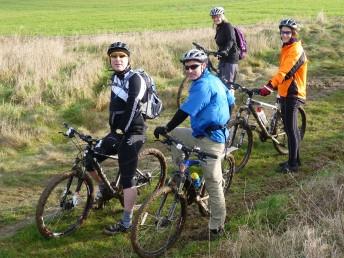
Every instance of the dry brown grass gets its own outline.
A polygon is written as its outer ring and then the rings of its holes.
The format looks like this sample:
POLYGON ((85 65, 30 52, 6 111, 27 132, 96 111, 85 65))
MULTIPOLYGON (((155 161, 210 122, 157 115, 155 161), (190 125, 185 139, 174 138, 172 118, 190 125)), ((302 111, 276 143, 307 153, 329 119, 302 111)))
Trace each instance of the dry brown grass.
MULTIPOLYGON (((13 102, 27 106, 33 106, 46 103, 68 104, 78 98, 94 98, 93 87, 97 82, 101 72, 107 64, 105 54, 107 45, 114 41, 126 41, 132 49, 132 63, 134 67, 142 67, 156 77, 172 79, 183 75, 178 60, 181 54, 190 48, 193 41, 201 42, 204 46, 214 49, 215 45, 213 39, 214 29, 199 29, 168 32, 148 32, 112 35, 90 36, 68 38, 56 37, 52 38, 44 37, 0 37, 0 44, 0 82, 9 87, 13 87, 14 92, 10 98, 13 102)), ((276 41, 272 39, 272 33, 259 33, 267 28, 247 27, 243 29, 247 35, 251 55, 263 51, 276 45, 276 41)))
POLYGON ((230 239, 221 242, 218 250, 211 255, 211 257, 225 257, 242 258, 265 257, 278 258, 293 257, 321 258, 326 257, 339 258, 344 257, 344 175, 343 177, 344 163, 338 164, 329 164, 325 170, 329 174, 325 177, 321 176, 310 181, 299 187, 299 190, 292 195, 291 208, 296 212, 290 215, 289 219, 283 223, 287 224, 286 231, 279 233, 268 230, 254 230, 246 226, 240 227, 236 239, 230 239))
MULTIPOLYGON (((176 90, 183 76, 179 59, 184 52, 192 47, 192 42, 196 41, 210 49, 215 49, 214 32, 213 28, 162 32, 145 32, 73 37, 0 37, 0 93, 6 92, 5 100, 0 106, 0 114, 9 114, 8 103, 23 110, 16 119, 6 115, 1 117, 1 128, 0 141, 6 146, 25 146, 38 136, 39 129, 33 128, 55 123, 59 112, 53 113, 50 120, 45 117, 45 111, 41 111, 37 116, 43 116, 39 124, 36 119, 32 119, 31 115, 36 113, 37 107, 44 110, 54 107, 57 111, 83 99, 87 99, 94 103, 94 111, 101 111, 106 112, 109 100, 109 89, 106 84, 104 78, 109 67, 106 55, 107 46, 114 41, 126 41, 132 50, 132 67, 142 67, 154 77, 158 84, 160 91, 165 103, 165 107, 175 107, 176 90), (27 119, 28 113, 31 118, 27 119)), ((275 33, 271 31, 269 25, 243 27, 247 37, 251 56, 278 45, 275 33)), ((255 80, 265 76, 264 63, 259 64, 260 69, 251 69, 251 62, 260 62, 250 57, 241 63, 241 73, 240 80, 248 79, 255 80)), ((89 121, 89 125, 96 122, 89 121)))

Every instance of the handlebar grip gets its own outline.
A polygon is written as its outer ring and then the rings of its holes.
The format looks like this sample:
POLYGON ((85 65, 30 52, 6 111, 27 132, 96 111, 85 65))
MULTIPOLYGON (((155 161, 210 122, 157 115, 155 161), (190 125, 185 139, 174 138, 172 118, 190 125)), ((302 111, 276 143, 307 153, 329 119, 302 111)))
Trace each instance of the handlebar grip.
POLYGON ((214 154, 203 152, 203 154, 211 158, 216 159, 218 158, 218 156, 214 154))

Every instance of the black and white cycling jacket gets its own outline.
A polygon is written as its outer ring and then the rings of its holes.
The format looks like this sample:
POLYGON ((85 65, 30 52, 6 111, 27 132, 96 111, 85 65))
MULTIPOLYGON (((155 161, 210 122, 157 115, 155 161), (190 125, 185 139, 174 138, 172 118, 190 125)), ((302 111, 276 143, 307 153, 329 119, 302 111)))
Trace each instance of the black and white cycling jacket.
POLYGON ((145 128, 145 122, 140 110, 141 101, 144 96, 146 92, 146 84, 143 78, 138 74, 134 73, 132 69, 129 69, 123 73, 119 74, 114 73, 111 80, 111 89, 110 112, 109 123, 112 131, 115 131, 117 129, 121 129, 124 133, 137 134, 144 134, 145 128))

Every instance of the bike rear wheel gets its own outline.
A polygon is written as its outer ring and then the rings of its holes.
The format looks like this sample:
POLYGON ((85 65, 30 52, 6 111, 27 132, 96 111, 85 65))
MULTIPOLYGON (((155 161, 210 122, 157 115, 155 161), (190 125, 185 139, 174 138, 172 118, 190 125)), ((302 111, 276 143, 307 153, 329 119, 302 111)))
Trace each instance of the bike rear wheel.
MULTIPOLYGON (((233 176, 235 172, 235 163, 234 156, 231 154, 227 154, 222 162, 222 173, 223 183, 222 185, 224 194, 225 194, 229 191, 232 181, 233 176)), ((200 214, 205 217, 206 217, 210 216, 209 201, 208 203, 209 195, 204 185, 203 187, 200 191, 199 197, 202 199, 200 203, 198 203, 199 209, 200 214)))
POLYGON ((131 234, 131 240, 134 250, 142 257, 158 257, 167 251, 177 240, 183 228, 186 218, 186 199, 181 197, 175 193, 175 190, 169 186, 165 186, 153 193, 139 209, 134 219, 131 234))
MULTIPOLYGON (((288 146, 288 139, 287 135, 285 131, 283 120, 280 112, 276 112, 274 120, 275 118, 274 126, 272 129, 272 133, 278 141, 278 143, 274 141, 273 140, 273 144, 276 150, 281 154, 285 155, 289 153, 288 146)), ((301 139, 301 141, 304 137, 306 128, 306 114, 303 108, 304 107, 299 107, 298 110, 298 127, 301 139)))
POLYGON ((83 222, 87 217, 92 206, 94 198, 93 191, 93 184, 90 178, 85 174, 82 179, 75 170, 57 176, 53 178, 44 190, 41 195, 36 208, 36 224, 40 233, 45 237, 48 238, 62 237, 75 231, 83 222))
POLYGON ((248 124, 242 121, 234 120, 229 122, 228 128, 230 131, 230 135, 229 139, 226 144, 227 148, 233 147, 237 149, 230 153, 234 156, 235 162, 235 173, 239 172, 244 168, 248 161, 252 151, 253 145, 253 137, 252 132, 248 124))
POLYGON ((188 86, 190 82, 190 81, 186 76, 181 83, 178 89, 177 96, 177 107, 179 108, 182 103, 184 102, 188 95, 188 86))
POLYGON ((306 130, 307 119, 306 118, 306 113, 303 107, 301 105, 298 109, 298 126, 300 134, 301 140, 303 140, 306 130))
POLYGON ((160 188, 164 185, 166 178, 167 170, 167 166, 165 157, 162 152, 157 149, 152 148, 148 148, 143 150, 139 155, 138 166, 136 172, 136 176, 135 174, 137 184, 138 194, 136 202, 137 205, 141 205, 147 198, 151 193, 160 188))
POLYGON ((224 159, 222 163, 222 167, 223 183, 223 190, 225 194, 229 191, 235 171, 235 159, 233 155, 231 154, 227 154, 224 159))

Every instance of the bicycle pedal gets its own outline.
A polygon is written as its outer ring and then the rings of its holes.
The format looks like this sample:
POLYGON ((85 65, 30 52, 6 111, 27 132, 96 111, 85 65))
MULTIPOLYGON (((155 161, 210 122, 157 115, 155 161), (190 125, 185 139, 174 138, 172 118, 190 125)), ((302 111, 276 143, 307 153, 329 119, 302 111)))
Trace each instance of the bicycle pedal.
POLYGON ((262 133, 261 134, 260 132, 259 137, 262 142, 266 142, 268 138, 262 133))

